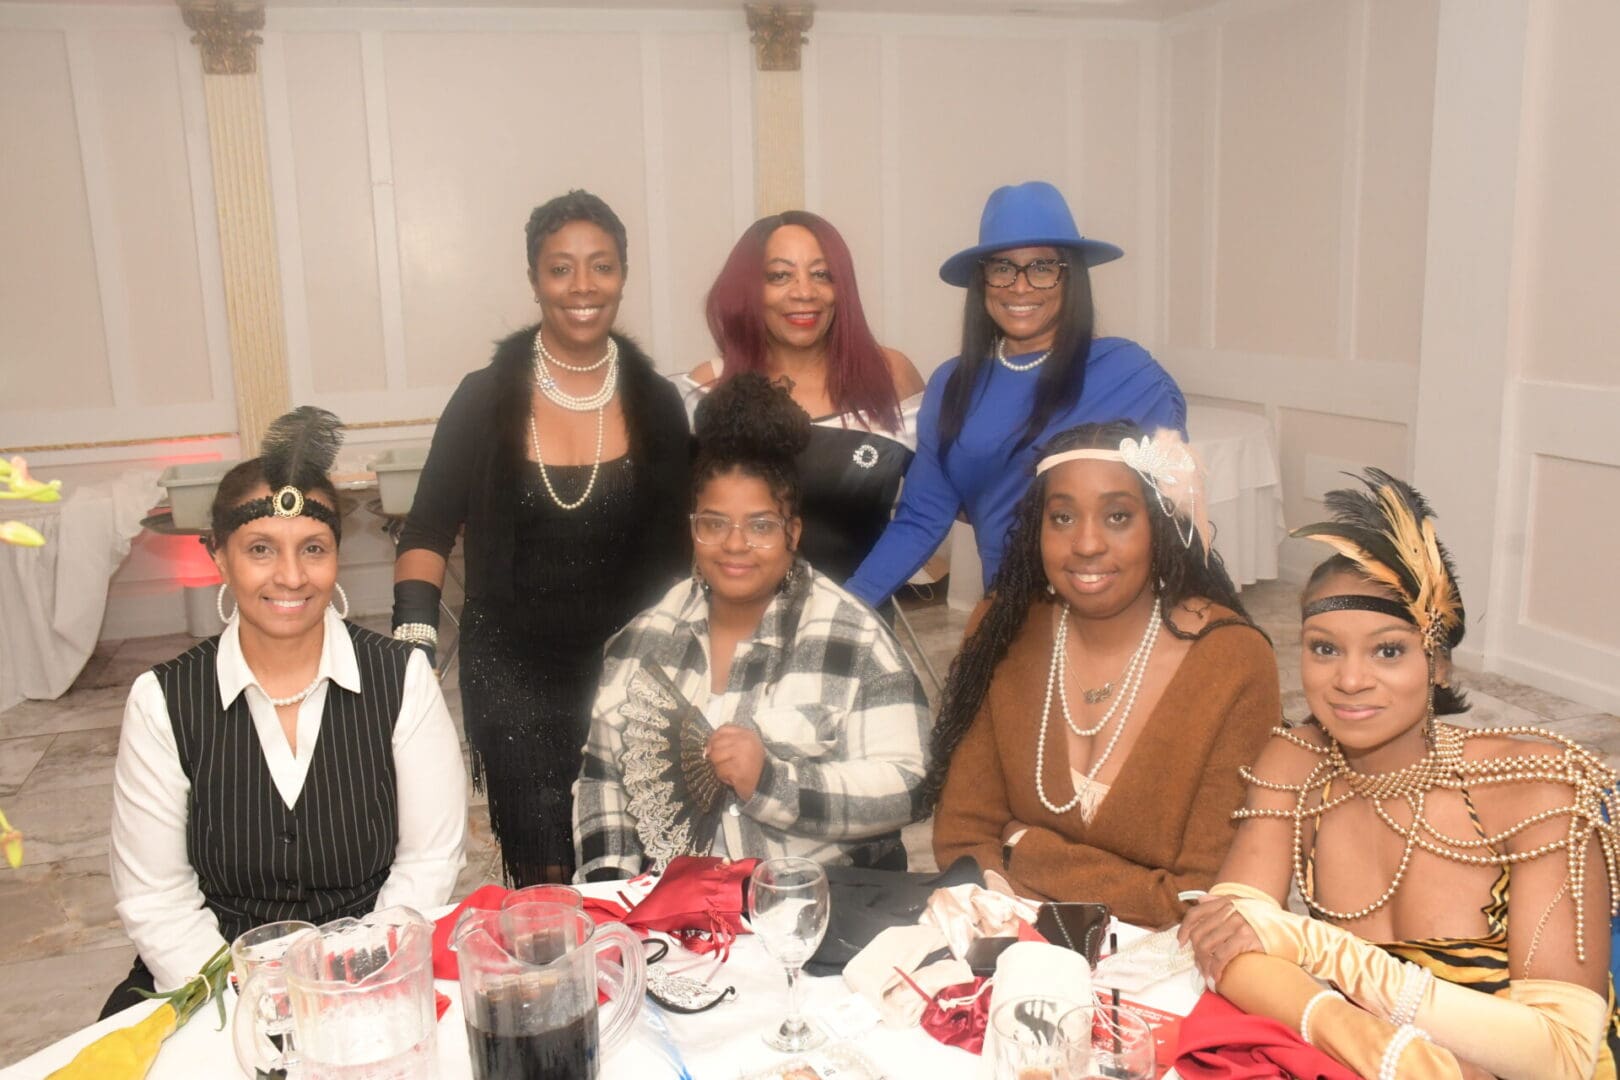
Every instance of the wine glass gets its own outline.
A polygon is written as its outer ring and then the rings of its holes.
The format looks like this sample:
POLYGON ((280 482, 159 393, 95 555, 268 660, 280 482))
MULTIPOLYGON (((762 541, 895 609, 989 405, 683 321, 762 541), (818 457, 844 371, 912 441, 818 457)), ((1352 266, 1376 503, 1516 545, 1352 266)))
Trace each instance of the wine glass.
POLYGON ((763 1041, 778 1051, 795 1052, 811 1049, 824 1041, 824 1036, 807 1025, 800 1014, 800 968, 814 955, 826 931, 830 912, 830 895, 827 877, 821 865, 805 858, 785 857, 762 861, 752 873, 748 904, 750 925, 771 956, 785 967, 789 990, 789 1012, 779 1030, 765 1035, 763 1041))

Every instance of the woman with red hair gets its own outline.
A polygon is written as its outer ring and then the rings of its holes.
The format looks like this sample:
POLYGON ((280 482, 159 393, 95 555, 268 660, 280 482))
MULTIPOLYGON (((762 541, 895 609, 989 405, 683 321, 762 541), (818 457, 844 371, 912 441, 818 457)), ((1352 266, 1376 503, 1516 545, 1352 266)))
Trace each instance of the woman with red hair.
POLYGON ((796 463, 802 482, 803 553, 814 568, 840 584, 852 574, 886 528, 902 479, 915 450, 915 419, 923 383, 912 363, 901 353, 878 345, 865 319, 848 245, 828 221, 805 211, 788 211, 755 221, 738 240, 710 291, 706 307, 707 321, 720 356, 677 378, 690 414, 709 390, 743 372, 790 379, 792 397, 815 421, 811 441, 796 463))

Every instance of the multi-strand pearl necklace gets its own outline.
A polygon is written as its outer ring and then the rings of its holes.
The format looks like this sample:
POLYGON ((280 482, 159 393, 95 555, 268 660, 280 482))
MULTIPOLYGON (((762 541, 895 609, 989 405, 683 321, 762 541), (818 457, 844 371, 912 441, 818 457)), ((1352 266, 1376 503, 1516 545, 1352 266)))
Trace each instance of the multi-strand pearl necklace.
POLYGON ((541 331, 537 330, 534 337, 533 362, 536 386, 553 403, 569 411, 586 412, 602 409, 611 399, 616 390, 618 359, 618 347, 616 341, 610 337, 603 357, 597 363, 582 367, 563 364, 553 358, 543 343, 541 331), (601 385, 594 393, 582 396, 572 395, 562 389, 549 371, 551 365, 578 373, 594 371, 605 365, 607 370, 601 385))
MULTIPOLYGON (((1085 777, 1088 784, 1094 781, 1115 748, 1127 724, 1153 651, 1162 621, 1162 604, 1156 597, 1142 638, 1121 680, 1120 694, 1095 727, 1085 729, 1078 726, 1071 717, 1066 690, 1066 648, 1068 605, 1064 602, 1059 609, 1038 737, 1035 776, 1037 795, 1044 807, 1053 814, 1067 813, 1082 802, 1083 791, 1078 789, 1070 801, 1062 805, 1054 804, 1044 788, 1044 755, 1053 695, 1056 687, 1066 724, 1076 736, 1094 737, 1103 731, 1118 712, 1118 723, 1100 755, 1095 758, 1085 777)), ((1076 785, 1081 789, 1088 785, 1076 785)))
POLYGON ((1500 866, 1532 860, 1562 850, 1566 851, 1575 908, 1577 957, 1584 963, 1584 917, 1585 843, 1594 834, 1602 850, 1611 890, 1611 913, 1620 900, 1620 828, 1604 814, 1604 804, 1616 783, 1616 773, 1585 747, 1553 732, 1527 725, 1471 730, 1438 723, 1433 745, 1420 761, 1390 773, 1366 774, 1353 770, 1335 739, 1322 746, 1280 726, 1273 733, 1324 758, 1300 785, 1262 780, 1245 767, 1240 770, 1243 780, 1256 787, 1295 795, 1293 809, 1245 808, 1234 812, 1234 819, 1270 817, 1293 821, 1293 872, 1305 903, 1317 914, 1343 923, 1364 919, 1389 903, 1404 880, 1414 851, 1418 849, 1466 866, 1500 866), (1355 799, 1367 799, 1381 822, 1404 841, 1404 850, 1390 883, 1375 900, 1354 911, 1337 911, 1320 904, 1305 870, 1304 824, 1309 819, 1317 830, 1326 813, 1355 799), (1572 803, 1538 812, 1494 835, 1469 839, 1452 838, 1438 830, 1424 815, 1426 796, 1434 790, 1465 790, 1488 785, 1514 782, 1562 784, 1573 789, 1572 803), (1563 754, 1465 758, 1463 745, 1472 738, 1534 736, 1563 746, 1563 754), (1519 852, 1506 852, 1505 846, 1516 834, 1557 816, 1568 816, 1570 826, 1565 837, 1519 852), (1404 799, 1412 813, 1411 825, 1401 825, 1384 807, 1385 800, 1404 799), (1337 780, 1345 781, 1346 791, 1315 806, 1306 805, 1309 798, 1337 780))
POLYGON ((1032 360, 1021 363, 1016 363, 1007 359, 1005 338, 998 336, 995 347, 995 358, 1002 366, 1011 371, 1018 372, 1026 372, 1040 366, 1051 354, 1051 348, 1041 353, 1032 360))
POLYGON ((544 344, 541 331, 537 329, 534 337, 533 364, 536 386, 548 400, 565 409, 577 412, 595 411, 597 422, 596 442, 591 471, 584 489, 576 500, 565 502, 555 490, 541 455, 536 426, 531 408, 528 424, 531 445, 543 485, 555 505, 563 511, 574 511, 588 500, 598 476, 602 459, 605 431, 605 409, 616 391, 618 367, 618 345, 610 336, 602 359, 590 365, 580 366, 563 363, 551 355, 544 344), (607 366, 601 387, 593 394, 582 396, 572 395, 561 389, 549 371, 550 364, 575 373, 587 373, 607 366))

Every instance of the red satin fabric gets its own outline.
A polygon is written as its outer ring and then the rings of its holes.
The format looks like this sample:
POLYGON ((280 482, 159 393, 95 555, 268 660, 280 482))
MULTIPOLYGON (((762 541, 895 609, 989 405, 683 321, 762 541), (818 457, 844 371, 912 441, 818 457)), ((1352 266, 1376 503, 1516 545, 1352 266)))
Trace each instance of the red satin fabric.
POLYGON ((987 1026, 991 994, 988 987, 989 977, 981 976, 967 982, 946 986, 930 997, 906 973, 895 967, 896 973, 927 1002, 919 1022, 922 1029, 938 1042, 965 1050, 976 1055, 982 1052, 987 1026))
POLYGON ((1357 1080, 1356 1074, 1316 1048, 1309 1046, 1289 1027, 1274 1020, 1245 1013, 1223 997, 1207 992, 1181 1024, 1175 1069, 1184 1080, 1268 1080, 1297 1077, 1313 1080, 1357 1080))
MULTIPOLYGON (((715 857, 680 857, 671 862, 652 891, 638 905, 631 906, 627 897, 621 895, 622 904, 608 899, 585 898, 584 909, 596 924, 621 921, 638 932, 661 931, 677 937, 686 948, 697 953, 716 952, 728 957, 730 942, 747 931, 741 920, 745 902, 745 886, 759 859, 728 861, 715 857)), ((434 978, 453 980, 459 976, 456 955, 449 947, 452 931, 465 910, 498 910, 510 890, 492 883, 474 891, 449 913, 436 921, 432 942, 434 978)))
POLYGON ((685 948, 698 953, 716 952, 727 959, 732 940, 748 932, 740 919, 744 909, 746 884, 759 859, 729 861, 716 857, 681 856, 670 862, 653 890, 623 917, 624 923, 639 931, 657 930, 676 936, 685 948))

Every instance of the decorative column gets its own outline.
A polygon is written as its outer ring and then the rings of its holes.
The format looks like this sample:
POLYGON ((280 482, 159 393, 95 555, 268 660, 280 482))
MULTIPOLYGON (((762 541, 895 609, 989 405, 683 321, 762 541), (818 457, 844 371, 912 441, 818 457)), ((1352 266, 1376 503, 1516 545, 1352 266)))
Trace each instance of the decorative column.
POLYGON ((812 6, 748 3, 744 6, 756 53, 756 70, 754 78, 754 133, 756 208, 762 216, 804 206, 804 131, 801 47, 809 41, 805 35, 814 21, 812 6))
POLYGON ((195 32, 191 40, 202 49, 204 85, 240 441, 244 458, 254 456, 267 424, 290 407, 283 314, 265 138, 261 86, 256 70, 256 46, 263 42, 256 32, 265 26, 262 3, 238 3, 234 0, 180 0, 185 25, 195 32))

